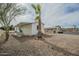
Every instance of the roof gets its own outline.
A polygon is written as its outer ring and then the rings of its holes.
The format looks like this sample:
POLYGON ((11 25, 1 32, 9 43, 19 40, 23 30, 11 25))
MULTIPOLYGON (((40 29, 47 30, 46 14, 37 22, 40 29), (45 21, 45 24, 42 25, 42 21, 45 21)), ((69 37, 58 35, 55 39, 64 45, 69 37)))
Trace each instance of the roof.
MULTIPOLYGON (((21 22, 16 25, 15 26, 15 27, 19 26, 30 25, 38 22, 21 22)), ((42 24, 44 25, 43 22, 42 24)))
POLYGON ((33 24, 31 23, 21 22, 16 25, 15 26, 15 27, 19 26, 28 25, 33 24))

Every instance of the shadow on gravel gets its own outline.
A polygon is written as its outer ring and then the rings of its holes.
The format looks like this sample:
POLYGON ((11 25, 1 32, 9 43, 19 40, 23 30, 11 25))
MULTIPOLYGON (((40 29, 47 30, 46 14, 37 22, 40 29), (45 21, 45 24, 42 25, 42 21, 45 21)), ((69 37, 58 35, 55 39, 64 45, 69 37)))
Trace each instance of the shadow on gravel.
POLYGON ((14 38, 20 42, 22 43, 28 40, 31 40, 37 38, 34 36, 25 36, 19 37, 12 35, 13 37, 14 38))

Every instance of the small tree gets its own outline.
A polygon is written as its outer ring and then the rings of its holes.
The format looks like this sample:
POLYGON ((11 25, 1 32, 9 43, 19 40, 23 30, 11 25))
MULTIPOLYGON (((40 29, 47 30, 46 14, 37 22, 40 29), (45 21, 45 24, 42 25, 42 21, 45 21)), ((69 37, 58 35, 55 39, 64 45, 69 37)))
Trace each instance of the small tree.
POLYGON ((36 17, 35 16, 35 21, 38 22, 38 38, 41 38, 42 37, 41 33, 42 35, 41 26, 41 8, 40 4, 35 4, 37 5, 32 4, 32 6, 35 11, 36 17))
POLYGON ((14 20, 16 16, 20 15, 24 13, 25 9, 23 7, 22 8, 20 4, 10 3, 0 3, 0 23, 5 29, 5 37, 6 37, 4 42, 8 41, 9 37, 9 30, 10 30, 9 26, 11 26, 12 19, 13 20, 14 20))

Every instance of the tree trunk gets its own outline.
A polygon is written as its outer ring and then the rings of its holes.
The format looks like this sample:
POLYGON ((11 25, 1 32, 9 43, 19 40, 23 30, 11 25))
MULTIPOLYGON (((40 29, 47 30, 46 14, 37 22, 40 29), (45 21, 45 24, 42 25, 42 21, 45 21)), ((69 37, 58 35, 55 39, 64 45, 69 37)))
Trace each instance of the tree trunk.
POLYGON ((5 39, 4 43, 6 43, 8 41, 9 37, 9 31, 5 31, 5 39))
POLYGON ((39 27, 38 31, 41 32, 41 19, 39 19, 39 24, 38 25, 39 27))
POLYGON ((43 34, 41 30, 41 19, 39 19, 38 28, 38 39, 42 39, 42 34, 43 34))

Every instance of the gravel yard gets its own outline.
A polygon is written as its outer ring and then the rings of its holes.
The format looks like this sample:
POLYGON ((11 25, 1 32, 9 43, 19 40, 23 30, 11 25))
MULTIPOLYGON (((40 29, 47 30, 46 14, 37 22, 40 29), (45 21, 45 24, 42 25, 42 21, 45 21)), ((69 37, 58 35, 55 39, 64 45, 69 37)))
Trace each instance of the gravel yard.
POLYGON ((45 40, 35 40, 35 38, 33 37, 21 37, 21 38, 10 36, 9 40, 7 42, 1 46, 0 51, 0 55, 3 55, 10 56, 8 55, 13 56, 68 56, 66 55, 70 56, 75 55, 79 55, 79 35, 75 35, 61 34, 54 34, 56 35, 52 35, 52 37, 45 37, 45 40))

